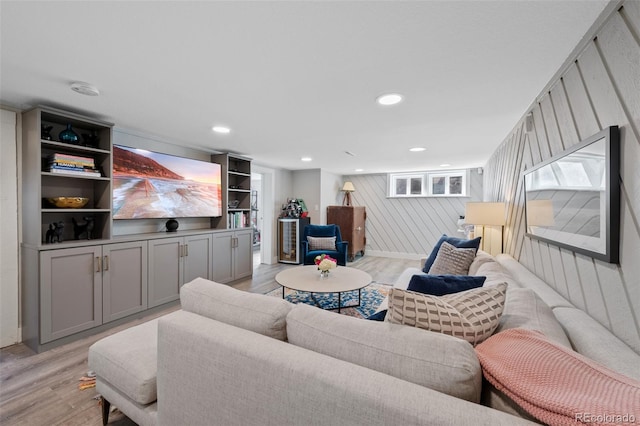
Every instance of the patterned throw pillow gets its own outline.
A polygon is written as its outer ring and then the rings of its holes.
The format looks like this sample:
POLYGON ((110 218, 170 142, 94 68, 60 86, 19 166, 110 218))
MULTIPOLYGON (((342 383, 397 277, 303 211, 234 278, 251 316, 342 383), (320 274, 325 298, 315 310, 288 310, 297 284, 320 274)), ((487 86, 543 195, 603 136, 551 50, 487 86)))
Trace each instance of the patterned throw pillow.
POLYGON ((307 238, 309 246, 309 251, 321 250, 336 251, 336 237, 316 237, 308 236, 307 238))
POLYGON ((439 297, 394 288, 390 290, 388 311, 385 320, 394 323, 412 326, 457 337, 475 345, 490 337, 497 327, 503 311, 506 295, 507 283, 502 283, 489 287, 483 287, 439 297))
POLYGON ((444 233, 433 248, 431 252, 425 262, 423 266, 423 272, 428 273, 436 258, 439 250, 443 242, 446 242, 453 245, 458 248, 472 248, 479 249, 481 238, 482 237, 478 237, 470 240, 454 237, 448 236, 444 233))
POLYGON ((438 252, 438 254, 434 262, 429 271, 429 275, 467 275, 470 267, 476 255, 476 248, 458 248, 446 242, 443 242, 438 252))

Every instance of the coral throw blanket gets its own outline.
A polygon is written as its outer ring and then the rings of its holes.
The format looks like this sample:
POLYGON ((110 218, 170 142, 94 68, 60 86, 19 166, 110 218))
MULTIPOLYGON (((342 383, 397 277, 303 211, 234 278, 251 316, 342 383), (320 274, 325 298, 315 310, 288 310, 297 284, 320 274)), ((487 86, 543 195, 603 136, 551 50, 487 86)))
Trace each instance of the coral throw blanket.
POLYGON ((640 382, 615 372, 578 353, 549 341, 541 332, 516 328, 495 334, 475 348, 481 364, 485 378, 496 387, 538 420, 551 425, 575 425, 580 423, 599 424, 640 424, 640 382))

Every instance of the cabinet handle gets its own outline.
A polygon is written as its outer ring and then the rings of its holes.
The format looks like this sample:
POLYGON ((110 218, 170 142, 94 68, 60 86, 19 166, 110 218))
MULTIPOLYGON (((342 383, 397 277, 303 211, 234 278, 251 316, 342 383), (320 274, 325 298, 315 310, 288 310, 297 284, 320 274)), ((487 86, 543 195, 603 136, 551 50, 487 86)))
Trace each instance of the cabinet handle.
POLYGON ((95 265, 96 263, 96 268, 95 272, 101 272, 101 257, 97 256, 96 255, 95 261, 96 259, 95 265))
POLYGON ((188 244, 186 244, 182 247, 184 247, 184 256, 187 257, 188 255, 188 244))
POLYGON ((359 225, 356 229, 357 231, 361 231, 362 229, 359 225))
POLYGON ((184 245, 179 245, 179 257, 184 257, 184 245))
POLYGON ((110 256, 106 255, 104 257, 104 266, 103 271, 108 271, 109 269, 109 257, 110 256))

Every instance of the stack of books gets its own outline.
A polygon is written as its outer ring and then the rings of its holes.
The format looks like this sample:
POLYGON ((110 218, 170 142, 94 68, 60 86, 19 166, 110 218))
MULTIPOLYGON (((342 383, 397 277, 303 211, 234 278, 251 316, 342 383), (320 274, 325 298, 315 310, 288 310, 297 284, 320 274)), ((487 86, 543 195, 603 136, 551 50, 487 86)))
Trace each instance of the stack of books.
POLYGON ((48 162, 45 171, 53 173, 78 175, 94 177, 100 177, 101 175, 100 171, 95 166, 95 159, 88 157, 84 157, 60 153, 54 153, 48 157, 48 162))
POLYGON ((229 229, 243 228, 248 226, 248 216, 242 212, 235 212, 233 213, 229 213, 228 217, 229 223, 229 229))

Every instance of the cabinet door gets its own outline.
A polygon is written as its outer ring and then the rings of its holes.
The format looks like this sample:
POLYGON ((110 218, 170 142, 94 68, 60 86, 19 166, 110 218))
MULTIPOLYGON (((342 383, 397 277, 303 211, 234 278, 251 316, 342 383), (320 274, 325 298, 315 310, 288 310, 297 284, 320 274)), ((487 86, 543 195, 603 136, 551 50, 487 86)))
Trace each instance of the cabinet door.
POLYGON ((147 306, 147 241, 142 241, 104 245, 102 253, 103 257, 102 266, 103 290, 103 322, 108 322, 145 310, 147 306))
POLYGON ((183 274, 182 249, 183 239, 179 237, 154 240, 148 242, 149 257, 148 306, 149 308, 179 299, 179 289, 182 283, 183 274))
POLYGON ((102 282, 101 261, 102 251, 101 246, 90 246, 88 247, 74 248, 46 251, 41 252, 40 257, 41 284, 40 305, 40 317, 41 343, 45 343, 85 330, 98 326, 102 323, 102 293, 101 288, 102 282))
POLYGON ((252 275, 253 268, 252 263, 253 256, 252 231, 250 230, 245 230, 241 231, 236 231, 235 235, 234 262, 234 279, 244 278, 252 275))
POLYGON ((212 234, 204 234, 184 237, 184 248, 183 252, 184 268, 184 283, 189 282, 196 278, 201 277, 207 279, 211 279, 212 273, 212 267, 213 257, 212 253, 213 247, 212 238, 212 234))
POLYGON ((226 283, 234 280, 233 262, 232 257, 233 250, 234 232, 221 232, 212 234, 213 236, 213 261, 212 280, 221 283, 226 283))

